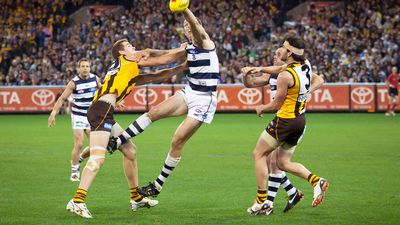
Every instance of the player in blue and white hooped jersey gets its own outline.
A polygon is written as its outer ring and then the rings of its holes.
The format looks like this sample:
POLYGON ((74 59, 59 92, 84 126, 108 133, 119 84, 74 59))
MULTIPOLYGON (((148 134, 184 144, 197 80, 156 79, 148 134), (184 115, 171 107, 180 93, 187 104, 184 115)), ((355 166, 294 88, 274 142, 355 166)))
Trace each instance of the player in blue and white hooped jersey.
POLYGON ((186 56, 189 72, 187 76, 188 82, 185 88, 158 105, 152 108, 149 112, 144 114, 134 121, 119 137, 110 139, 108 150, 112 153, 123 143, 129 139, 140 134, 152 123, 163 118, 187 115, 174 134, 165 163, 158 177, 148 185, 143 187, 138 188, 138 192, 144 196, 157 196, 160 192, 167 178, 178 164, 181 158, 181 153, 185 144, 189 139, 200 127, 204 123, 211 123, 217 107, 217 97, 216 93, 218 82, 220 77, 219 68, 219 63, 215 45, 200 22, 188 8, 183 11, 184 19, 184 31, 189 43, 182 45, 179 49, 173 50, 182 53, 183 58, 186 56))
POLYGON ((55 125, 55 118, 65 101, 72 95, 73 105, 71 112, 71 119, 74 138, 74 146, 71 155, 71 172, 70 181, 79 181, 80 176, 79 169, 79 163, 85 158, 90 155, 88 146, 84 149, 81 155, 80 154, 83 144, 84 134, 89 138, 90 127, 86 115, 87 111, 91 104, 95 92, 100 85, 100 81, 98 77, 90 72, 90 61, 86 59, 81 59, 78 63, 77 69, 79 74, 72 79, 67 85, 61 96, 57 100, 48 119, 48 127, 55 125))

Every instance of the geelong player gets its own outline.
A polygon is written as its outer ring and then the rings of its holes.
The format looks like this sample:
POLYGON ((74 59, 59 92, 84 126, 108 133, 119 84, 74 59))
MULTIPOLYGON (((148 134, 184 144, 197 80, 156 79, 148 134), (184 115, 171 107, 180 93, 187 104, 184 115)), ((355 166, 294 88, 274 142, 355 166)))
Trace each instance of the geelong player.
POLYGON ((256 201, 247 211, 255 215, 264 214, 269 214, 272 210, 266 199, 266 177, 268 174, 268 169, 267 158, 273 151, 277 151, 277 164, 280 169, 284 171, 289 172, 306 180, 311 184, 314 189, 314 197, 311 206, 316 207, 323 201, 325 192, 328 188, 328 184, 327 180, 319 177, 311 172, 300 163, 295 163, 291 161, 292 156, 298 143, 301 139, 305 130, 305 113, 307 96, 310 90, 312 74, 311 67, 305 63, 304 52, 304 44, 302 40, 296 37, 292 36, 286 39, 281 49, 283 57, 288 65, 287 69, 279 74, 277 80, 277 87, 275 97, 272 102, 266 105, 256 106, 256 112, 260 117, 263 112, 272 111, 277 111, 274 119, 270 122, 265 130, 260 136, 253 152, 255 167, 255 171, 258 189, 256 201))
MULTIPOLYGON (((269 171, 268 178, 268 190, 265 190, 265 195, 260 197, 259 202, 266 200, 270 207, 270 210, 265 213, 269 214, 272 213, 274 200, 279 187, 285 188, 288 196, 288 201, 283 212, 287 212, 295 206, 303 198, 303 194, 295 187, 291 183, 284 171, 280 170, 277 165, 276 158, 276 151, 274 151, 267 157, 267 162, 269 171)), ((274 67, 244 67, 242 71, 244 85, 249 88, 259 87, 269 85, 271 91, 270 93, 273 100, 276 93, 277 83, 277 74, 271 74, 271 70, 274 67), (262 76, 252 76, 251 74, 259 73, 263 72, 262 76)), ((287 66, 283 60, 287 60, 285 57, 284 48, 280 48, 276 50, 274 57, 274 66, 283 66, 285 70, 287 66)), ((320 76, 313 74, 311 81, 310 92, 311 92, 317 89, 323 84, 324 80, 320 76)), ((308 60, 306 60, 306 64, 311 68, 311 66, 308 60)))
POLYGON ((71 156, 71 172, 70 181, 79 181, 80 175, 80 162, 85 158, 89 156, 89 147, 86 147, 82 153, 81 157, 79 155, 83 145, 84 135, 85 133, 89 141, 89 131, 90 127, 87 118, 87 111, 92 102, 94 94, 97 88, 101 86, 99 78, 90 72, 90 61, 84 58, 78 61, 78 67, 77 69, 79 74, 72 79, 67 85, 61 96, 57 100, 48 119, 48 127, 55 125, 55 118, 63 104, 69 97, 72 93, 73 103, 71 114, 72 125, 74 140, 74 145, 71 156))
POLYGON ((388 76, 387 80, 388 92, 388 97, 389 101, 385 115, 388 116, 395 116, 395 111, 398 101, 398 84, 400 80, 400 76, 397 72, 397 68, 398 67, 394 66, 392 68, 392 73, 388 76))
MULTIPOLYGON (((87 207, 85 201, 88 191, 97 173, 103 165, 108 141, 111 134, 116 135, 120 134, 123 130, 115 120, 113 116, 115 106, 125 98, 131 91, 135 85, 141 85, 153 82, 159 82, 171 77, 187 68, 186 62, 176 67, 155 72, 151 74, 143 75, 140 74, 140 67, 156 66, 169 64, 178 58, 179 53, 173 50, 167 51, 156 51, 152 50, 138 51, 125 39, 115 42, 112 48, 112 54, 115 60, 108 71, 103 84, 96 92, 91 106, 88 111, 87 115, 91 130, 90 135, 90 157, 83 171, 79 186, 74 196, 67 204, 67 210, 85 218, 93 218, 87 207)), ((136 159, 136 151, 135 147, 131 141, 126 141, 120 148, 124 157, 123 161, 125 174, 130 188, 130 201, 131 209, 135 212, 138 208, 145 207, 151 207, 157 205, 158 201, 145 198, 138 193, 136 189, 138 185, 138 175, 136 159)))
POLYGON ((187 115, 183 122, 179 126, 176 130, 171 142, 170 148, 164 164, 157 178, 146 186, 139 188, 138 192, 145 196, 157 196, 161 191, 168 177, 181 160, 181 156, 184 145, 189 139, 200 127, 204 123, 210 124, 216 111, 217 101, 216 93, 218 81, 220 76, 219 69, 219 63, 214 42, 210 38, 202 25, 199 21, 189 9, 184 9, 183 14, 185 19, 184 24, 184 31, 189 42, 186 47, 181 49, 181 53, 186 55, 189 69, 188 79, 188 83, 182 90, 158 105, 152 108, 149 112, 142 115, 136 120, 116 139, 110 139, 109 150, 111 153, 128 140, 142 132, 154 122, 161 119, 183 115, 187 115))

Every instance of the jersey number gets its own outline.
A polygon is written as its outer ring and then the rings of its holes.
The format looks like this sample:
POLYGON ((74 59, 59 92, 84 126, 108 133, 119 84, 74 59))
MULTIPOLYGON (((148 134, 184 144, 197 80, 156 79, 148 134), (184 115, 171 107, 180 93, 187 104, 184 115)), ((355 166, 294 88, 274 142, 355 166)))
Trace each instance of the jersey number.
POLYGON ((311 82, 311 78, 310 73, 309 75, 310 70, 309 66, 306 64, 304 64, 301 68, 303 72, 306 71, 306 75, 308 82, 309 83, 305 85, 305 86, 308 92, 311 82))

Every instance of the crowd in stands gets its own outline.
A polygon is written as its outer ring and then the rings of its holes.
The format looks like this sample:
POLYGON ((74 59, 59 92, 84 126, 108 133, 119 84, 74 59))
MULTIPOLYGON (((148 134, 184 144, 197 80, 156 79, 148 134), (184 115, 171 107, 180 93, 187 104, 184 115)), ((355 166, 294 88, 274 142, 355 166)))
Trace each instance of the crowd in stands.
MULTIPOLYGON (((307 55, 317 73, 323 75, 328 82, 384 82, 392 66, 400 66, 399 45, 400 34, 399 19, 400 7, 395 0, 347 1, 343 8, 335 11, 328 9, 318 10, 310 6, 308 15, 299 20, 284 24, 286 12, 302 1, 288 1, 270 0, 200 1, 192 0, 191 8, 203 23, 212 40, 216 41, 221 67, 221 83, 241 83, 240 68, 249 65, 271 65, 275 49, 280 45, 287 31, 299 33, 307 43, 307 55)), ((110 51, 113 41, 126 37, 139 49, 149 48, 164 49, 179 47, 180 43, 185 40, 182 27, 183 23, 183 15, 170 13, 166 4, 160 5, 159 0, 135 1, 123 1, 126 9, 118 15, 107 13, 97 16, 93 14, 87 23, 75 23, 67 16, 89 2, 81 0, 38 0, 20 1, 8 1, 0 6, 0 27, 3 31, 0 37, 1 44, 0 57, 0 85, 64 85, 76 74, 76 62, 83 57, 91 59, 92 65, 92 72, 102 77, 113 60, 110 51)), ((168 82, 183 83, 185 79, 174 79, 168 82)))

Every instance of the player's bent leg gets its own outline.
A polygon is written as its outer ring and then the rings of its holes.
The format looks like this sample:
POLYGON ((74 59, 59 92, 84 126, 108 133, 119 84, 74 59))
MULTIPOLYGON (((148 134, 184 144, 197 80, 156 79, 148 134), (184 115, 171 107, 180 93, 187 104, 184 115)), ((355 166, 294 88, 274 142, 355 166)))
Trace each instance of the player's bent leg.
POLYGON ((292 146, 285 143, 277 149, 278 153, 277 151, 278 156, 277 160, 278 166, 281 170, 291 173, 299 177, 307 180, 308 176, 311 172, 301 164, 300 163, 292 162, 291 159, 295 150, 296 146, 292 146))
POLYGON ((160 119, 171 117, 181 116, 186 114, 188 110, 184 97, 180 92, 177 92, 176 94, 168 98, 159 104, 151 108, 149 112, 148 111, 148 115, 151 121, 154 122, 160 119))
POLYGON ((138 192, 144 196, 151 196, 156 197, 161 192, 162 188, 170 174, 171 174, 180 161, 181 157, 181 153, 185 143, 189 140, 192 135, 199 129, 202 124, 202 122, 188 116, 187 116, 177 129, 175 133, 171 142, 170 150, 165 161, 162 169, 159 175, 155 181, 149 183, 148 185, 138 188, 138 192))
POLYGON ((185 119, 179 126, 175 132, 171 142, 170 149, 169 153, 171 156, 176 158, 181 156, 181 152, 185 144, 199 128, 200 128, 203 123, 202 122, 191 117, 187 116, 185 119))
POLYGON ((278 164, 279 168, 307 180, 312 186, 314 190, 314 197, 312 202, 312 206, 315 207, 322 203, 324 199, 325 193, 329 186, 328 180, 321 178, 314 174, 309 171, 303 164, 291 162, 291 158, 295 149, 295 146, 291 146, 287 144, 284 144, 278 148, 278 164))

